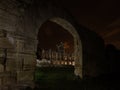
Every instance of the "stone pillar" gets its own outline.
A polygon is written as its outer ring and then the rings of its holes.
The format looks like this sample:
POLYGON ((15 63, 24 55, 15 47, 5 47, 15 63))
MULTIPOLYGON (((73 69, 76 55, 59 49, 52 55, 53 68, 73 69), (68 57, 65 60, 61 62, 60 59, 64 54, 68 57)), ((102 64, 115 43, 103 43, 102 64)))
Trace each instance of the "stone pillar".
POLYGON ((16 74, 15 70, 16 66, 15 61, 15 53, 14 44, 13 46, 11 40, 10 42, 8 35, 10 33, 5 30, 0 30, 0 90, 7 90, 7 88, 11 88, 15 85, 16 81, 16 74))
POLYGON ((38 41, 28 37, 26 37, 23 35, 14 34, 13 36, 14 36, 15 51, 15 55, 14 58, 15 56, 16 72, 15 70, 16 74, 16 79, 17 85, 16 83, 16 88, 23 88, 28 86, 33 87, 34 87, 34 73, 36 65, 36 58, 37 60, 36 53, 36 47, 37 49, 36 45, 37 47, 36 42, 38 41))

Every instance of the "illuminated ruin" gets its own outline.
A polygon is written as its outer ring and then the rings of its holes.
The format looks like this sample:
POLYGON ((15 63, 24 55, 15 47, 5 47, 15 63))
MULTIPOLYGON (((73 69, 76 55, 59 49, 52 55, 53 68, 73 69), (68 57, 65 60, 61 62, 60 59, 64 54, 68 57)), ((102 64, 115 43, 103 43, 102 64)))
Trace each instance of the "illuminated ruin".
POLYGON ((49 66, 53 66, 51 65, 55 66, 70 65, 74 66, 75 64, 75 60, 74 53, 67 53, 65 49, 65 46, 62 44, 65 44, 61 42, 59 45, 56 45, 57 48, 56 51, 52 50, 53 49, 46 50, 42 49, 41 53, 40 57, 41 55, 41 59, 38 59, 37 62, 37 66, 44 66, 46 62, 46 67, 48 65, 49 66))

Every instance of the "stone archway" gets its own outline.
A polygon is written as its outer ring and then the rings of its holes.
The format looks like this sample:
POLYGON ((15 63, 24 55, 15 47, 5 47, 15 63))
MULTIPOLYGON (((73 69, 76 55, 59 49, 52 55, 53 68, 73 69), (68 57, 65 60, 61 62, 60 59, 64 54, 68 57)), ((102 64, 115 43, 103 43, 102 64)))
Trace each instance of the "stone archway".
POLYGON ((75 63, 75 72, 74 70, 75 75, 80 76, 82 79, 83 74, 82 76, 82 58, 83 60, 82 55, 82 44, 79 36, 76 29, 66 20, 59 17, 57 17, 49 19, 50 21, 55 23, 61 26, 66 30, 73 36, 74 40, 74 49, 75 63))
MULTIPOLYGON (((13 4, 15 8, 14 7, 13 13, 9 7, 6 7, 7 5, 2 5, 0 11, 1 12, 3 17, 0 17, 1 21, 0 31, 4 30, 6 30, 9 35, 9 39, 10 39, 15 42, 12 42, 14 46, 14 49, 10 50, 8 50, 8 57, 6 57, 10 59, 7 63, 8 65, 6 66, 10 66, 9 74, 2 71, 2 75, 4 75, 4 73, 8 75, 9 76, 4 79, 8 81, 8 82, 0 83, 0 86, 6 85, 10 82, 9 84, 11 85, 11 78, 15 84, 23 86, 26 85, 31 86, 33 85, 34 75, 33 77, 35 66, 36 55, 37 43, 37 37, 38 31, 40 27, 46 20, 50 20, 58 24, 64 28, 66 29, 73 35, 74 39, 76 61, 75 70, 75 74, 80 76, 82 79, 84 75, 96 76, 102 73, 104 73, 104 71, 102 71, 104 67, 103 63, 105 59, 104 54, 104 41, 95 33, 83 27, 78 25, 71 16, 70 14, 57 4, 50 2, 46 2, 46 0, 34 0, 31 4, 23 3, 19 4, 19 2, 14 2, 17 0, 12 0, 10 3, 11 7, 13 4), (18 8, 18 5, 22 6, 21 5, 23 4, 23 8, 18 8), (26 4, 26 8, 25 5, 25 4, 26 4), (10 12, 12 13, 7 13, 10 12), (10 17, 12 18, 7 18, 10 17)), ((3 4, 7 4, 7 0, 4 0, 6 3, 3 4)), ((0 32, 0 36, 4 35, 0 32)))
POLYGON ((49 20, 58 24, 64 28, 73 36, 74 40, 74 48, 75 62, 75 72, 74 70, 75 74, 76 75, 77 75, 81 77, 82 79, 82 58, 83 60, 82 55, 82 44, 79 36, 76 29, 67 21, 61 18, 57 17, 56 18, 52 18, 49 20))

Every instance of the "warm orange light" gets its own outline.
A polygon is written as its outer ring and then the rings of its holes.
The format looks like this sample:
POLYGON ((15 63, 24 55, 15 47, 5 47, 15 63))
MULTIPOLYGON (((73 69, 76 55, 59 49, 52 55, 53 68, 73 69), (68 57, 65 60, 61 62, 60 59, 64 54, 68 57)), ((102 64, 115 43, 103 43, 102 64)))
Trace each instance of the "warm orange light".
POLYGON ((67 62, 65 62, 65 65, 67 65, 67 62))
POLYGON ((70 65, 73 63, 69 62, 69 66, 70 65))
POLYGON ((69 42, 64 42, 64 48, 66 49, 70 48, 69 44, 67 43, 69 42))
POLYGON ((72 63, 73 67, 75 64, 74 60, 72 63))

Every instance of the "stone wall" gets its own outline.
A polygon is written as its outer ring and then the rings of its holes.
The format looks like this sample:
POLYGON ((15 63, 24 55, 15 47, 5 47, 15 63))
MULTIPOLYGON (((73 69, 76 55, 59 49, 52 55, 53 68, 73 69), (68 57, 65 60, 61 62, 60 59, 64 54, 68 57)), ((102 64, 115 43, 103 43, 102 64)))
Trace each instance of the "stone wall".
POLYGON ((36 48, 35 46, 37 41, 33 38, 25 36, 24 34, 25 30, 24 23, 24 10, 29 3, 21 3, 17 0, 4 0, 0 1, 0 45, 1 43, 0 48, 0 90, 8 90, 8 88, 14 90, 16 89, 13 87, 20 87, 26 85, 33 86, 34 82, 33 84, 34 75, 33 75, 35 67, 36 61, 36 57, 35 52, 36 48), (5 58, 4 54, 4 52, 7 48, 6 54, 7 52, 6 61, 3 59, 5 58), (6 34, 5 38, 4 36, 4 31, 6 34), (12 48, 8 47, 11 45, 12 48), (3 64, 4 61, 5 63, 3 64), (5 69, 3 68, 6 67, 5 69))
MULTIPOLYGON (((30 31, 33 32, 31 35, 34 37, 36 37, 39 30, 42 24, 48 20, 49 20, 56 23, 64 28, 69 32, 71 33, 74 38, 74 46, 76 59, 75 62, 76 62, 75 69, 75 74, 80 76, 82 79, 85 76, 92 76, 94 77, 99 75, 103 73, 104 72, 103 70, 104 66, 103 63, 105 59, 104 48, 104 42, 101 37, 94 32, 91 31, 83 27, 78 25, 74 19, 64 10, 56 3, 57 4, 52 4, 52 2, 47 2, 43 1, 41 2, 38 0, 36 0, 32 6, 26 11, 30 13, 28 14, 26 14, 29 21, 31 20, 31 24, 29 25, 35 25, 34 29, 30 31), (36 32, 35 36, 33 34, 35 32, 36 30, 36 32), (37 7, 34 7, 35 6, 37 7)), ((26 26, 27 30, 30 30, 29 26, 26 26)))
MULTIPOLYGON (((75 54, 76 58, 75 63, 76 63, 75 68, 75 74, 81 77, 82 79, 85 75, 92 76, 96 76, 102 73, 101 70, 102 63, 104 59, 104 43, 98 35, 89 30, 82 27, 78 25, 77 24, 70 15, 57 4, 50 2, 46 2, 43 0, 35 0, 33 3, 32 0, 3 0, 1 1, 0 2, 0 36, 1 34, 0 38, 1 42, 3 40, 2 36, 3 32, 6 32, 7 34, 5 38, 8 44, 9 43, 10 44, 12 48, 7 48, 7 56, 6 67, 6 71, 4 71, 4 66, 1 62, 0 65, 0 86, 2 86, 5 88, 10 88, 25 86, 33 86, 34 74, 35 67, 36 61, 37 38, 37 35, 40 28, 42 24, 48 20, 55 22, 60 25, 64 28, 68 30, 73 36, 74 38, 75 54)), ((4 61, 3 57, 2 56, 4 52, 4 46, 10 45, 6 44, 0 47, 0 62, 4 61)), ((5 90, 7 89, 2 89, 5 90)))
POLYGON ((95 77, 105 73, 104 69, 105 65, 104 63, 105 61, 105 49, 104 40, 98 35, 94 32, 92 32, 86 29, 86 28, 82 28, 80 29, 84 29, 83 34, 80 32, 78 32, 81 37, 82 44, 82 48, 83 52, 82 50, 83 60, 83 76, 86 77, 95 77))

